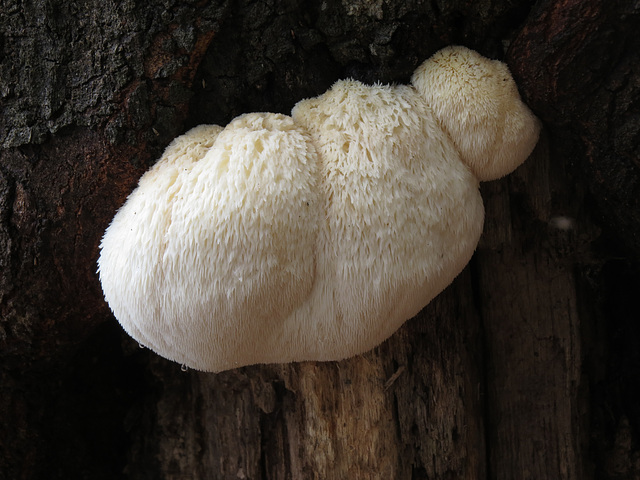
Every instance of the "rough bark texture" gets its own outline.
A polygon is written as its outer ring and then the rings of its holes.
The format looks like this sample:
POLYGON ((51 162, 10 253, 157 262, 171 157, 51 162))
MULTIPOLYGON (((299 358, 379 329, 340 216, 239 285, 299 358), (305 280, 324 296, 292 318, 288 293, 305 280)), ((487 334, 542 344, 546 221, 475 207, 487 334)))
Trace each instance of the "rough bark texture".
POLYGON ((637 2, 593 0, 523 0, 439 1, 357 0, 236 2, 0 0, 0 407, 0 479, 113 478, 152 479, 197 478, 633 479, 640 478, 640 298, 640 61, 640 6, 637 2), (384 344, 363 356, 336 363, 254 366, 215 375, 188 371, 140 348, 122 332, 104 303, 95 271, 100 237, 118 206, 173 137, 198 123, 225 123, 247 110, 287 112, 299 99, 324 92, 336 79, 350 76, 368 82, 405 82, 418 64, 443 45, 459 43, 508 62, 527 101, 546 126, 542 139, 529 161, 510 177, 482 186, 487 213, 484 237, 470 266, 442 294, 384 344))

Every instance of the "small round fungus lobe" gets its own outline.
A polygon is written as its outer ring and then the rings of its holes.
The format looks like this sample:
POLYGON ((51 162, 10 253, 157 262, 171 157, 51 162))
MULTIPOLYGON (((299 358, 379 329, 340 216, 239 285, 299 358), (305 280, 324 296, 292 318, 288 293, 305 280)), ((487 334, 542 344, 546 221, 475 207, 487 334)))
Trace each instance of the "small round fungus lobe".
POLYGON ((412 83, 433 110, 439 123, 451 138, 465 163, 471 168, 480 181, 494 180, 511 172, 527 159, 537 142, 540 129, 539 121, 522 101, 508 68, 504 63, 486 58, 474 51, 463 47, 455 46, 442 49, 417 68, 412 77, 412 83))
POLYGON ((104 295, 117 319, 131 336, 166 358, 198 370, 219 371, 251 364, 315 360, 339 360, 366 351, 381 343, 449 284, 470 260, 482 231, 484 211, 477 182, 507 174, 526 159, 536 143, 540 124, 522 102, 506 67, 462 47, 448 47, 418 67, 409 86, 367 86, 353 80, 339 81, 322 96, 298 102, 290 116, 266 113, 241 115, 224 128, 212 125, 198 126, 172 142, 156 165, 145 174, 104 234, 98 266, 104 295))

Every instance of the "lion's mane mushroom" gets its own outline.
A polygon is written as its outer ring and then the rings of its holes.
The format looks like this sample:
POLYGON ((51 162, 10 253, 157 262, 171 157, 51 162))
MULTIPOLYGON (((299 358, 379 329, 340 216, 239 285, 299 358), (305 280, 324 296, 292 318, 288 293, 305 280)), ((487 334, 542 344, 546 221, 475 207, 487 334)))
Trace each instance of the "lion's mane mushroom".
POLYGON ((298 102, 290 116, 266 113, 241 115, 224 128, 216 126, 198 126, 172 142, 156 165, 146 173, 105 232, 98 264, 104 295, 117 319, 132 337, 167 358, 199 370, 218 371, 251 364, 313 360, 338 360, 366 351, 382 342, 447 286, 470 260, 482 230, 484 212, 477 182, 506 175, 524 161, 536 144, 540 124, 520 98, 506 66, 462 47, 449 47, 435 54, 415 71, 411 86, 367 86, 355 81, 339 81, 322 96, 298 102))

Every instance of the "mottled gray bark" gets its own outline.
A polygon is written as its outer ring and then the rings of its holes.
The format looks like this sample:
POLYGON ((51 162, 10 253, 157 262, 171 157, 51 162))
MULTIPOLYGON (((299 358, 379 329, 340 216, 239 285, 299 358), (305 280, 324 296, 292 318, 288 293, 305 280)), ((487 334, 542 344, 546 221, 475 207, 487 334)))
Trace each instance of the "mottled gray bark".
POLYGON ((640 309, 640 176, 639 47, 640 7, 628 1, 436 1, 357 0, 232 2, 0 0, 0 429, 0 478, 165 478, 228 478, 631 479, 640 477, 640 357, 638 353, 640 309), (118 206, 172 138, 197 123, 225 123, 247 110, 287 112, 299 99, 324 92, 336 79, 350 76, 367 82, 406 82, 416 66, 443 45, 463 44, 509 63, 524 97, 546 126, 540 144, 527 163, 508 178, 482 186, 487 212, 484 236, 470 265, 447 290, 375 351, 341 362, 254 366, 215 375, 188 371, 143 349, 123 334, 104 303, 95 271, 100 237, 118 206))

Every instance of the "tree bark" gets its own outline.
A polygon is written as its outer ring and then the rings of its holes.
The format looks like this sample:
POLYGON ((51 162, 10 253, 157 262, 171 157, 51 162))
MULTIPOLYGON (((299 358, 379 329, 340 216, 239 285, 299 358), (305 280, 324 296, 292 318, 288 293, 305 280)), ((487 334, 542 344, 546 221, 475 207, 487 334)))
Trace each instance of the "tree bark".
POLYGON ((0 478, 174 479, 181 478, 616 479, 640 479, 640 327, 640 104, 639 37, 640 7, 629 2, 596 0, 366 1, 362 0, 309 2, 299 0, 179 1, 0 1, 0 478), (544 123, 544 134, 530 159, 510 177, 481 186, 486 208, 485 232, 473 260, 453 284, 379 348, 343 362, 260 365, 214 374, 186 371, 139 346, 122 332, 102 297, 95 264, 102 233, 139 178, 174 137, 200 122, 226 124, 236 115, 251 111, 288 112, 298 100, 324 92, 338 78, 352 77, 367 82, 406 82, 415 66, 447 44, 463 44, 508 63, 527 102, 544 123))

